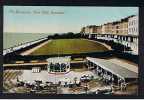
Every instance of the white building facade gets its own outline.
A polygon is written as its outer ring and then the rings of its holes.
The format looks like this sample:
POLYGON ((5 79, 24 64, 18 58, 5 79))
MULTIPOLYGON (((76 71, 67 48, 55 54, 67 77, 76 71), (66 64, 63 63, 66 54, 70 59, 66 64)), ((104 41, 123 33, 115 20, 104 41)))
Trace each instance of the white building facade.
POLYGON ((138 24, 139 21, 138 18, 139 20, 138 15, 136 15, 131 17, 128 19, 128 34, 131 35, 139 35, 139 31, 138 24))
MULTIPOLYGON (((139 19, 138 15, 135 15, 131 17, 128 19, 128 35, 133 35, 138 36, 139 34, 139 19)), ((134 38, 133 41, 133 43, 131 43, 131 48, 137 55, 138 53, 138 38, 134 38)))

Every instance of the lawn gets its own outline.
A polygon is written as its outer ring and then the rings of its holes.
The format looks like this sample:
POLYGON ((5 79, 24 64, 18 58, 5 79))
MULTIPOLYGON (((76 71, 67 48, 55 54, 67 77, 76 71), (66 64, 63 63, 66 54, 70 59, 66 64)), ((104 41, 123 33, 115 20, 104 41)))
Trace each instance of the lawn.
POLYGON ((39 48, 30 54, 31 55, 45 55, 60 54, 77 54, 81 53, 94 52, 101 52, 109 50, 106 47, 99 43, 91 41, 84 39, 57 39, 55 40, 51 40, 53 41, 49 42, 43 46, 39 48))

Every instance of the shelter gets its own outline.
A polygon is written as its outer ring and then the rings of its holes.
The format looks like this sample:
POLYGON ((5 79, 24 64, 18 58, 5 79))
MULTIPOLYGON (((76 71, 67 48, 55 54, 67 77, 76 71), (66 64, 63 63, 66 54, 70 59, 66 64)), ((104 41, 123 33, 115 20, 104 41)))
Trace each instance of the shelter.
POLYGON ((135 72, 128 69, 124 67, 119 64, 116 64, 104 59, 100 59, 96 58, 87 57, 86 60, 87 65, 89 69, 94 68, 97 75, 110 82, 116 84, 120 86, 123 85, 127 85, 125 84, 131 80, 137 80, 138 78, 138 73, 135 72))

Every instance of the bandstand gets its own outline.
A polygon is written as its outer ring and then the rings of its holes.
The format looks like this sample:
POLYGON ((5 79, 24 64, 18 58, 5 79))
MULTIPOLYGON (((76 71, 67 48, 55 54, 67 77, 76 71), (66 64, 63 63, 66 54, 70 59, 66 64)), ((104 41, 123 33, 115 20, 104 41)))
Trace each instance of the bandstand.
POLYGON ((67 57, 56 57, 48 58, 47 61, 48 62, 47 69, 49 73, 66 73, 70 71, 70 63, 71 57, 69 56, 65 56, 67 57))

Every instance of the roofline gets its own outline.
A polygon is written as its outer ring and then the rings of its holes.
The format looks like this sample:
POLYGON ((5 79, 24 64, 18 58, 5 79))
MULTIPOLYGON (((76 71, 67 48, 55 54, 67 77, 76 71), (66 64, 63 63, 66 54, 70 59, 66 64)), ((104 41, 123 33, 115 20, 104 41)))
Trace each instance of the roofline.
MULTIPOLYGON (((126 79, 126 77, 124 77, 114 72, 106 67, 100 63, 99 62, 95 62, 91 61, 96 64, 97 64, 103 68, 117 76, 123 78, 121 79, 126 79)), ((88 57, 86 58, 90 58, 92 57, 88 57)))

